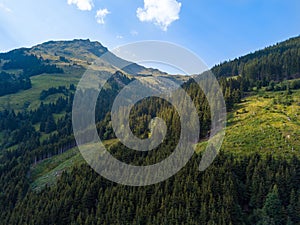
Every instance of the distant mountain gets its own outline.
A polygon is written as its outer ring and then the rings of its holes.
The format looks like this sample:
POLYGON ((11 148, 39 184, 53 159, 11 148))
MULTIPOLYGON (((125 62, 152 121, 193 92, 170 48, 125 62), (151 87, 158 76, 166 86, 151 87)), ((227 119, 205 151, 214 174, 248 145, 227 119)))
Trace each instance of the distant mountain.
MULTIPOLYGON (((152 76, 162 76, 170 79, 177 83, 181 83, 189 78, 182 76, 172 76, 160 71, 156 69, 149 68, 127 61, 116 56, 100 43, 95 41, 76 39, 71 41, 51 41, 29 48, 21 48, 5 53, 0 53, 0 73, 6 75, 0 76, 0 89, 2 89, 0 96, 15 93, 21 90, 25 90, 31 87, 31 82, 30 77, 43 74, 47 75, 54 74, 65 74, 65 77, 75 77, 77 74, 77 82, 87 69, 90 69, 103 74, 108 73, 113 75, 119 72, 131 79, 132 78, 138 79, 145 78, 142 82, 152 84, 152 76)), ((101 75, 98 79, 102 79, 101 75)))
POLYGON ((112 53, 105 47, 100 43, 96 41, 91 41, 88 39, 86 40, 76 39, 72 41, 51 41, 35 46, 28 51, 33 54, 41 57, 48 60, 53 63, 63 65, 70 63, 75 63, 80 65, 84 67, 88 66, 96 60, 103 61, 104 68, 100 68, 105 70, 116 69, 121 70, 128 74, 136 76, 151 75, 166 75, 166 74, 156 69, 146 68, 135 63, 130 62, 125 60, 118 57, 112 53))

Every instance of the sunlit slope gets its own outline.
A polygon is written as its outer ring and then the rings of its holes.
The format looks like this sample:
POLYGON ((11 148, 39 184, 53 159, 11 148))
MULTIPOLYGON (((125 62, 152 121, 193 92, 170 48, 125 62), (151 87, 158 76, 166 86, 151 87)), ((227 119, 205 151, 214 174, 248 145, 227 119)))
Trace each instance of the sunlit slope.
MULTIPOLYGON (((71 74, 44 74, 32 77, 31 80, 32 84, 32 88, 25 90, 20 91, 16 93, 7 95, 0 97, 0 110, 9 109, 20 110, 27 109, 32 110, 30 109, 35 109, 39 106, 41 102, 40 97, 41 92, 48 89, 52 87, 56 88, 60 86, 64 86, 69 87, 70 84, 77 84, 80 79, 81 75, 80 71, 75 72, 71 74)), ((58 97, 54 98, 45 100, 44 103, 55 102, 58 97)))
MULTIPOLYGON (((132 63, 118 57, 112 53, 105 47, 98 42, 93 42, 89 40, 74 40, 72 41, 51 41, 26 49, 15 50, 7 53, 0 54, 0 71, 1 72, 11 73, 16 75, 24 73, 22 69, 4 69, 5 62, 13 61, 16 54, 18 56, 16 63, 22 64, 22 60, 31 54, 40 59, 42 64, 55 66, 64 72, 47 74, 49 73, 36 74, 30 77, 32 88, 25 90, 19 90, 18 92, 0 97, 0 110, 8 109, 21 110, 27 109, 31 110, 37 108, 41 102, 39 99, 41 91, 51 88, 56 88, 60 86, 68 86, 71 84, 77 85, 80 80, 86 71, 93 72, 98 75, 95 76, 98 80, 92 82, 98 89, 99 83, 106 81, 107 77, 113 75, 119 71, 127 77, 146 80, 150 83, 153 76, 161 76, 169 79, 176 83, 180 84, 188 79, 188 77, 177 75, 178 76, 169 75, 156 69, 146 68, 135 63, 132 63), (6 57, 7 59, 1 59, 6 57)), ((43 102, 54 102, 58 98, 53 98, 43 102)))
MULTIPOLYGON (((256 152, 264 154, 270 153, 289 156, 293 154, 300 154, 300 91, 298 90, 289 95, 284 92, 263 92, 257 95, 245 98, 242 102, 236 106, 234 111, 228 114, 228 120, 227 125, 226 134, 221 150, 232 152, 239 154, 248 154, 256 152)), ((198 146, 197 150, 203 150, 206 143, 202 142, 198 146)))
MULTIPOLYGON (((242 102, 236 106, 234 111, 229 113, 225 139, 222 146, 222 151, 229 152, 239 155, 258 153, 263 155, 268 154, 279 155, 289 157, 295 154, 300 155, 300 89, 287 96, 285 92, 265 92, 245 98, 242 102)), ((46 185, 53 185, 62 172, 70 170, 74 166, 85 162, 76 147, 60 155, 47 159, 32 166, 31 173, 32 187, 36 190, 38 190, 46 185)), ((197 147, 198 152, 205 149, 206 142, 200 142, 197 147)), ((116 143, 117 139, 104 142, 108 148, 116 143)))

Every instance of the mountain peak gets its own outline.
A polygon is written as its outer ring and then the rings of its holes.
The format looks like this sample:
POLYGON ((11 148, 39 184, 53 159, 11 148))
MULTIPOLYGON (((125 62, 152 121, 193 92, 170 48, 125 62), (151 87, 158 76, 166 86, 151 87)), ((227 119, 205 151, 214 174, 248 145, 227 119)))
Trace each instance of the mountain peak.
POLYGON ((75 39, 71 40, 63 40, 53 41, 53 40, 40 44, 34 47, 40 46, 55 45, 74 45, 78 44, 88 46, 99 46, 104 47, 100 42, 96 41, 92 41, 89 39, 75 39))
POLYGON ((109 50, 100 43, 96 41, 91 41, 88 39, 73 39, 75 40, 67 41, 49 41, 35 46, 30 49, 30 52, 36 55, 40 55, 44 58, 48 58, 52 56, 61 56, 69 58, 78 58, 82 60, 87 60, 94 59, 101 56, 109 50))

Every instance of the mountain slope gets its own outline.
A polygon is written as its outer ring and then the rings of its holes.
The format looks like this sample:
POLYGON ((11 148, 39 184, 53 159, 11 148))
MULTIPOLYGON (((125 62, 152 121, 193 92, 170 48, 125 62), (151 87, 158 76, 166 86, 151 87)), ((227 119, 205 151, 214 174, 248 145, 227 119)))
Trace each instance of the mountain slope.
POLYGON ((218 77, 226 76, 224 77, 236 76, 240 75, 249 81, 252 85, 261 85, 266 86, 272 80, 277 81, 281 81, 285 79, 294 79, 300 77, 300 36, 296 37, 288 40, 255 52, 235 59, 230 61, 226 61, 212 68, 213 73, 218 77))
MULTIPOLYGON (((111 182, 100 176, 89 167, 78 152, 72 129, 72 103, 76 84, 88 66, 103 75, 104 73, 113 75, 101 94, 96 105, 96 125, 99 136, 114 157, 125 163, 138 166, 152 165, 168 157, 176 147, 180 134, 180 117, 172 105, 162 99, 148 98, 136 104, 130 112, 130 128, 136 137, 147 138, 151 133, 150 121, 157 116, 164 119, 168 128, 166 137, 162 144, 152 151, 142 152, 130 149, 116 141, 109 112, 112 102, 122 87, 141 76, 116 70, 114 65, 106 65, 108 61, 125 62, 113 56, 112 60, 104 61, 99 65, 91 65, 93 60, 107 50, 100 44, 79 40, 68 42, 51 42, 29 49, 21 49, 23 59, 35 61, 45 73, 35 74, 41 71, 27 63, 25 67, 12 59, 1 59, 1 66, 4 72, 18 75, 27 71, 35 71, 30 76, 32 88, 1 97, 0 127, 0 224, 59 224, 194 224, 280 224, 287 225, 300 223, 299 211, 300 207, 300 189, 299 134, 300 80, 291 80, 280 82, 285 74, 279 70, 270 75, 259 61, 266 56, 274 60, 279 53, 269 53, 261 58, 249 58, 244 69, 234 77, 228 77, 224 74, 219 78, 228 110, 228 122, 227 133, 221 150, 214 162, 206 171, 200 172, 198 167, 210 128, 210 108, 205 96, 196 83, 190 80, 182 86, 192 98, 198 113, 201 129, 199 136, 202 141, 198 146, 199 154, 195 154, 186 166, 174 176, 160 183, 144 187, 129 187, 111 182), (51 70, 53 66, 63 71, 51 74, 44 71, 46 67, 51 70), (2 67, 11 60, 11 69, 2 67), (76 47, 80 54, 76 55, 76 47), (24 58, 24 52, 29 53, 24 58)), ((288 58, 289 62, 298 61, 295 54, 288 58)), ((94 143, 87 143, 86 148, 94 147, 94 143)), ((146 82, 151 86, 152 75, 146 82)), ((268 64, 273 71, 273 66, 267 61, 261 61, 268 64)), ((294 52, 293 47, 289 51, 294 52)))
POLYGON ((161 72, 158 70, 144 67, 137 64, 125 60, 118 57, 112 53, 105 47, 100 43, 96 41, 91 41, 88 39, 86 40, 76 39, 72 41, 52 41, 48 42, 35 46, 28 51, 31 53, 40 56, 56 64, 65 65, 79 64, 84 67, 91 65, 95 60, 99 60, 103 62, 104 66, 100 68, 103 70, 115 69, 124 71, 124 72, 134 76, 143 75, 155 75, 153 74, 162 75, 166 75, 166 73, 161 72))
MULTIPOLYGON (((264 156, 271 154, 275 157, 290 158, 293 156, 300 156, 300 142, 299 138, 300 132, 300 90, 295 90, 287 99, 284 92, 266 92, 262 91, 260 94, 251 96, 246 98, 240 103, 235 106, 233 111, 229 113, 225 139, 222 146, 222 151, 233 154, 238 157, 258 153, 264 156)), ((41 162, 31 167, 33 189, 38 190, 42 189, 46 184, 50 185, 54 185, 59 177, 57 176, 61 171, 68 170, 76 165, 85 163, 79 152, 78 147, 68 151, 61 155, 55 156, 52 161, 51 158, 41 162), (49 172, 49 168, 54 169, 49 172)), ((203 141, 197 145, 196 152, 200 153, 205 150, 207 142, 203 141)), ((108 148, 119 141, 113 139, 105 142, 108 148)))
MULTIPOLYGON (((275 156, 289 157, 300 154, 300 143, 299 139, 300 131, 300 90, 295 90, 292 94, 288 95, 284 92, 266 92, 261 90, 259 94, 253 95, 243 99, 241 103, 237 104, 232 112, 229 112, 227 125, 226 134, 222 147, 223 150, 235 153, 237 155, 246 155, 256 153, 263 155, 271 154, 275 156)), ((198 151, 202 151, 206 145, 206 142, 201 142, 198 147, 198 151)))
MULTIPOLYGON (((7 91, 0 95, 0 109, 9 108, 19 110, 24 109, 24 103, 28 109, 35 109, 40 103, 39 96, 42 91, 51 88, 56 88, 60 86, 68 86, 71 84, 77 84, 84 73, 88 69, 100 73, 114 75, 118 71, 128 77, 137 79, 144 78, 145 82, 149 79, 151 83, 151 76, 162 76, 170 79, 177 83, 181 83, 189 78, 182 76, 172 76, 160 71, 156 69, 146 68, 135 63, 132 63, 118 57, 110 52, 108 49, 98 42, 93 42, 89 40, 74 40, 72 41, 51 41, 29 48, 23 48, 0 54, 0 70, 1 74, 0 81, 0 86, 3 92, 5 87, 16 91, 7 91), (17 86, 17 82, 22 82, 26 84, 17 86), (9 79, 4 79, 6 73, 9 79), (93 63, 97 60, 96 64, 93 63), (11 84, 9 87, 7 84, 11 84)), ((99 76, 100 81, 103 76, 99 76)))

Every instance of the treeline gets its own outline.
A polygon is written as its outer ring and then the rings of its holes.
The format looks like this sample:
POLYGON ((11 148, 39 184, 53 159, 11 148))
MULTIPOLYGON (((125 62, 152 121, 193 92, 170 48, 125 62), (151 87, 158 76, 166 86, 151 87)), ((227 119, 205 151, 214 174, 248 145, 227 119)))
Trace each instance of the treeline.
MULTIPOLYGON (((179 136, 179 132, 181 128, 179 116, 174 107, 164 100, 156 97, 151 97, 139 101, 130 112, 130 119, 129 121, 132 132, 137 136, 141 138, 148 138, 151 133, 149 127, 151 120, 156 117, 162 118, 166 122, 167 128, 167 135, 166 140, 171 140, 175 143, 179 136)), ((103 140, 111 139, 116 137, 111 124, 110 109, 112 106, 113 101, 122 87, 117 87, 112 89, 108 89, 100 93, 96 107, 96 117, 98 133, 103 140)), ((193 101, 197 110, 200 123, 200 129, 199 140, 209 136, 211 121, 210 107, 204 93, 197 83, 192 79, 181 86, 189 95, 193 101)), ((225 78, 221 78, 219 83, 225 99, 226 106, 228 111, 232 110, 234 104, 240 102, 243 96, 244 91, 242 79, 225 78)), ((114 78, 111 82, 114 84, 120 82, 116 82, 114 78)), ((127 84, 132 80, 126 80, 127 84)))
POLYGON ((26 90, 31 88, 31 79, 23 75, 16 75, 7 73, 2 71, 0 74, 0 96, 3 96, 9 94, 15 93, 21 90, 26 90))
MULTIPOLYGON (((60 125, 55 122, 53 115, 55 113, 62 113, 60 112, 70 113, 72 106, 69 100, 59 97, 55 103, 45 104, 41 103, 38 109, 34 110, 15 113, 14 110, 5 110, 0 113, 0 129, 2 133, 3 138, 5 141, 0 144, 0 149, 5 149, 20 143, 26 142, 26 140, 30 140, 32 138, 38 140, 42 133, 50 134, 54 131, 59 131, 64 128, 61 124, 66 125, 64 121, 59 121, 60 125), (36 130, 33 126, 40 123, 39 130, 36 130)), ((63 135, 70 135, 71 131, 68 132, 63 135)))
POLYGON ((54 87, 52 87, 47 90, 43 90, 40 94, 40 100, 44 100, 49 96, 55 94, 64 94, 66 97, 69 93, 69 91, 75 91, 75 89, 76 89, 74 84, 72 84, 69 86, 69 90, 66 86, 60 86, 56 88, 54 87))
POLYGON ((18 202, 13 212, 8 214, 2 220, 4 224, 63 224, 137 224, 225 224, 271 224, 280 225, 300 223, 300 160, 294 157, 290 161, 282 158, 276 159, 270 156, 262 159, 258 154, 236 158, 229 154, 221 153, 213 164, 204 172, 198 172, 198 165, 201 156, 195 156, 186 167, 173 177, 161 183, 144 187, 130 187, 116 184, 106 180, 94 172, 91 168, 86 165, 75 167, 71 173, 63 173, 57 185, 52 187, 48 187, 39 194, 29 192, 23 200, 18 202))
POLYGON ((21 90, 26 90, 31 88, 31 82, 30 77, 44 73, 52 74, 57 73, 63 73, 64 71, 60 68, 55 65, 48 64, 46 61, 32 54, 28 54, 26 49, 20 49, 5 53, 0 53, 0 62, 2 62, 2 70, 22 70, 22 72, 17 74, 7 73, 3 71, 0 74, 0 96, 3 96, 9 94, 15 93, 21 90))
POLYGON ((44 73, 52 74, 55 73, 63 73, 63 70, 55 65, 51 65, 46 63, 46 61, 41 58, 39 58, 36 56, 27 52, 26 49, 19 49, 6 53, 4 53, 0 54, 0 58, 5 61, 4 65, 2 67, 3 70, 19 69, 23 69, 23 74, 29 77, 32 76, 38 75, 44 73))
POLYGON ((212 68, 212 72, 218 77, 241 76, 245 82, 248 82, 250 87, 255 87, 268 86, 270 81, 279 82, 285 80, 299 78, 300 76, 300 37, 296 37, 286 41, 253 53, 247 55, 236 59, 231 61, 226 61, 212 68))
POLYGON ((3 219, 8 212, 12 210, 17 202, 22 200, 29 191, 30 180, 28 178, 28 173, 29 169, 32 164, 49 157, 62 153, 75 145, 75 141, 72 137, 71 117, 70 114, 72 107, 72 102, 73 94, 66 98, 59 97, 56 102, 47 104, 42 103, 36 110, 15 112, 12 110, 5 110, 0 113, 0 128, 1 132, 0 147, 0 216, 1 224, 5 224, 3 219), (65 116, 55 121, 53 117, 55 113, 65 113, 65 116), (41 135, 49 132, 49 137, 45 140, 41 141, 41 135), (37 130, 35 126, 45 123, 45 130, 40 126, 37 130))
POLYGON ((288 81, 279 82, 271 81, 267 87, 266 88, 267 91, 288 91, 293 90, 300 89, 300 79, 296 80, 288 81))

